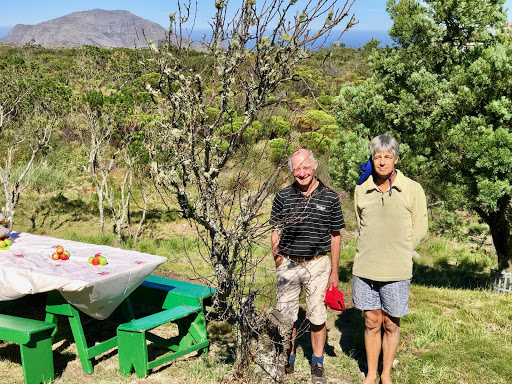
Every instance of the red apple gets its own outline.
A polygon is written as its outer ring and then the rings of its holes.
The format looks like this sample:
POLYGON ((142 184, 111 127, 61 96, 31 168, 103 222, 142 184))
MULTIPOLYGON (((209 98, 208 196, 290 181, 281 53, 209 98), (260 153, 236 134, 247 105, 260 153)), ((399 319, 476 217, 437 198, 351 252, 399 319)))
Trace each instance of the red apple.
POLYGON ((98 257, 94 257, 91 262, 92 265, 99 265, 100 261, 99 263, 99 259, 98 257))
POLYGON ((60 255, 56 252, 52 254, 52 259, 55 260, 59 260, 60 256, 60 255))
POLYGON ((56 249, 56 253, 60 254, 59 255, 63 253, 64 251, 63 247, 62 246, 58 246, 56 249))
POLYGON ((69 255, 63 252, 60 256, 60 259, 63 260, 67 260, 69 259, 69 255))

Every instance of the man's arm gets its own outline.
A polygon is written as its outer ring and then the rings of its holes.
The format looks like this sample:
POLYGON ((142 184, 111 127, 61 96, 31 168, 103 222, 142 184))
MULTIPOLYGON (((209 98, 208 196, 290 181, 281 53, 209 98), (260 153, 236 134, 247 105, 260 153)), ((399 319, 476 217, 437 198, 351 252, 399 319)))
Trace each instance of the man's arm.
POLYGON ((415 194, 411 212, 412 218, 412 242, 413 250, 419 245, 422 239, 426 236, 428 229, 428 219, 426 199, 425 194, 421 186, 419 186, 415 194))
POLYGON ((272 251, 276 267, 277 268, 280 266, 283 261, 283 257, 284 256, 280 255, 279 248, 280 234, 277 230, 273 230, 271 236, 271 241, 272 251))
POLYGON ((329 290, 333 286, 337 288, 339 284, 339 275, 338 277, 339 269, 339 262, 341 247, 341 238, 340 231, 338 230, 336 231, 331 231, 331 274, 329 280, 329 290))
POLYGON ((356 218, 356 224, 358 232, 360 232, 360 216, 358 206, 358 187, 357 185, 354 194, 354 210, 356 218))

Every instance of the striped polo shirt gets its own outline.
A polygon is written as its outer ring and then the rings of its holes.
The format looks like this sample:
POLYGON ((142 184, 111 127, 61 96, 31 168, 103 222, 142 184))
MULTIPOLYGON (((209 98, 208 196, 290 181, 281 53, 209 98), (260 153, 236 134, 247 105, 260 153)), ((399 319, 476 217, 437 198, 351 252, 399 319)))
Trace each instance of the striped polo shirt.
POLYGON ((321 253, 331 252, 331 231, 339 230, 345 227, 339 197, 336 192, 324 185, 318 178, 319 185, 308 197, 301 193, 295 183, 278 192, 273 203, 270 219, 270 223, 274 229, 280 231, 279 249, 281 253, 294 257, 312 257, 321 253))

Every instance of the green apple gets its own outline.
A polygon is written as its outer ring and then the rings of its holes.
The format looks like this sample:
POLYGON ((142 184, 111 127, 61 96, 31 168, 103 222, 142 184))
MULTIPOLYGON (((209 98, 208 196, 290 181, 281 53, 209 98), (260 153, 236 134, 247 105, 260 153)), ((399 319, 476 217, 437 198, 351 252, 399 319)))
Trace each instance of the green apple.
POLYGON ((105 266, 107 264, 107 260, 104 256, 100 256, 98 257, 99 261, 99 264, 103 266, 105 266))
POLYGON ((6 242, 2 240, 1 242, 0 240, 0 248, 5 248, 7 246, 6 242))
POLYGON ((92 256, 88 258, 88 263, 91 264, 92 264, 92 260, 95 258, 92 256))
POLYGON ((4 241, 7 246, 10 246, 12 243, 13 242, 9 239, 5 239, 4 241))

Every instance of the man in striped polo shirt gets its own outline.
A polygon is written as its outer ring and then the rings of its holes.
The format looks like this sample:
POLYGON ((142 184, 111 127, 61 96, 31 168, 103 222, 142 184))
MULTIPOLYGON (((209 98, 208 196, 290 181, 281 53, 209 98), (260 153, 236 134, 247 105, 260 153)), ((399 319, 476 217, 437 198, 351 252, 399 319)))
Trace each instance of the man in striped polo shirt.
MULTIPOLYGON (((345 226, 339 198, 336 192, 324 185, 315 175, 317 163, 311 150, 299 149, 290 156, 288 164, 295 179, 294 183, 278 192, 274 200, 269 223, 273 226, 272 237, 272 249, 277 270, 277 308, 283 315, 296 321, 298 317, 300 291, 304 288, 306 296, 307 317, 311 324, 311 339, 313 351, 311 368, 313 384, 326 383, 323 365, 323 352, 326 339, 326 328, 325 323, 327 316, 324 298, 327 288, 339 285, 338 270, 341 238, 340 231, 345 226), (330 251, 331 259, 327 255, 330 251)), ((292 332, 292 343, 289 353, 289 361, 286 369, 287 373, 293 372, 295 356, 294 351, 294 343, 296 332, 295 326, 292 332)))

